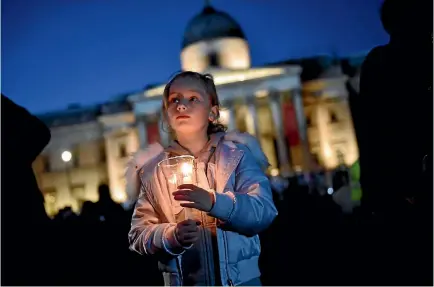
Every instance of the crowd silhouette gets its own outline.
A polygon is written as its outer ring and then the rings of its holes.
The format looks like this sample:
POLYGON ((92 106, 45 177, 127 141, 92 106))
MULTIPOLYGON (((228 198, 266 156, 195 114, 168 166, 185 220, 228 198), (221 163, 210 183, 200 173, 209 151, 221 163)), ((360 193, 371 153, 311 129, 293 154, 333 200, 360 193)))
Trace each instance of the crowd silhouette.
MULTIPOLYGON (((283 191, 276 189, 274 195, 279 215, 270 228, 261 234, 262 252, 260 263, 263 285, 433 285, 432 158, 432 71, 432 13, 432 7, 424 7, 417 2, 385 0, 380 16, 385 29, 390 34, 390 42, 386 45, 374 48, 368 55, 362 68, 360 93, 350 89, 350 105, 360 153, 361 180, 363 192, 361 205, 349 213, 344 212, 329 193, 324 192, 324 171, 316 171, 307 183, 299 177, 290 178, 283 191)), ((139 256, 128 249, 128 239, 132 210, 126 210, 112 200, 107 184, 99 186, 99 202, 85 202, 79 215, 66 206, 51 220, 45 213, 42 195, 37 185, 32 169, 32 162, 49 142, 50 133, 47 127, 23 108, 2 95, 2 285, 162 285, 163 281, 153 258, 139 256)), ((349 183, 346 167, 335 171, 333 178, 333 191, 349 183)))

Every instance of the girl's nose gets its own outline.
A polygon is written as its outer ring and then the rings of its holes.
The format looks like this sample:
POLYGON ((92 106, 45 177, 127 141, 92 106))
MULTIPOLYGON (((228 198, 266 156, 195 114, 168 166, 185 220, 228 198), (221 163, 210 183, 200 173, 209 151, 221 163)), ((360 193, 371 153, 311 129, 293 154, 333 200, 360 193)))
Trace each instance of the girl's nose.
POLYGON ((177 105, 177 109, 179 112, 187 110, 187 107, 183 101, 182 101, 177 105))

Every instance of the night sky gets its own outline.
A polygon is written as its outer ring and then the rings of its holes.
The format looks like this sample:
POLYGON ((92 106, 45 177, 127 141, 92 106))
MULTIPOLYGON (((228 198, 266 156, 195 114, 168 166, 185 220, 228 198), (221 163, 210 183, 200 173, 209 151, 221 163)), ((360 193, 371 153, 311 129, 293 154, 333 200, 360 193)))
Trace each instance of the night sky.
MULTIPOLYGON (((68 104, 75 103, 86 105, 104 101, 123 93, 140 90, 148 84, 164 82, 174 72, 180 70, 180 49, 183 33, 188 21, 203 8, 204 0, 2 0, 1 22, 2 66, 1 88, 3 93, 32 112, 37 113, 66 108, 68 104)), ((257 66, 266 63, 324 53, 336 53, 343 56, 365 53, 373 47, 387 42, 388 38, 381 25, 378 12, 382 0, 213 0, 212 4, 215 8, 227 12, 238 21, 246 35, 250 46, 253 66, 257 66)))

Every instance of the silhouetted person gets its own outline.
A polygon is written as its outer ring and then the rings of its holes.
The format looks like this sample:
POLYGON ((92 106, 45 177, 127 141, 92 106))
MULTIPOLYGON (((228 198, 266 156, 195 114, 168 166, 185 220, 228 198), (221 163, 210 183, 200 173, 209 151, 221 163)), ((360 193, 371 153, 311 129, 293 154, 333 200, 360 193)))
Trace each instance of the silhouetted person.
POLYGON ((100 221, 110 223, 117 223, 124 222, 125 218, 125 212, 121 205, 117 203, 111 198, 109 186, 105 184, 101 184, 98 188, 99 198, 98 202, 95 204, 99 217, 100 221))
POLYGON ((349 185, 349 177, 347 168, 344 166, 340 166, 333 172, 332 181, 332 186, 335 191, 336 191, 345 186, 349 185))
POLYGON ((381 11, 381 17, 384 28, 390 34, 390 40, 387 45, 376 47, 368 54, 362 67, 360 83, 360 95, 350 98, 356 133, 360 151, 361 183, 363 187, 363 204, 382 217, 394 217, 401 212, 407 198, 423 197, 427 190, 421 185, 422 158, 428 154, 432 161, 432 91, 430 87, 432 83, 432 1, 431 8, 422 6, 420 1, 400 1, 386 0, 381 11))
POLYGON ((78 216, 75 214, 70 206, 65 206, 67 207, 62 208, 54 218, 54 222, 56 222, 60 224, 73 224, 78 222, 78 216))
POLYGON ((80 214, 80 218, 83 224, 95 224, 99 222, 99 218, 97 209, 96 208, 96 204, 91 201, 85 201, 83 204, 82 209, 80 214))
POLYGON ((432 284, 432 186, 422 170, 425 155, 432 161, 432 114, 432 80, 433 76, 432 39, 432 1, 404 1, 386 0, 382 6, 381 19, 384 27, 391 39, 387 45, 376 47, 368 54, 362 67, 360 83, 360 95, 351 94, 350 102, 360 154, 361 180, 363 194, 362 201, 362 209, 373 215, 372 220, 382 224, 380 228, 369 231, 369 239, 372 255, 365 267, 369 267, 374 280, 365 284, 402 284, 407 285, 432 284))
POLYGON ((2 94, 1 103, 1 133, 2 143, 1 147, 2 181, 1 203, 2 263, 2 274, 1 281, 2 285, 32 285, 49 284, 46 266, 43 262, 51 262, 49 227, 49 219, 45 211, 43 195, 39 189, 32 168, 32 163, 49 142, 51 137, 49 129, 37 118, 29 113, 26 109, 16 104, 2 94))
MULTIPOLYGON (((128 234, 129 225, 126 219, 126 214, 121 205, 111 199, 109 186, 104 183, 98 186, 99 200, 93 204, 90 216, 92 220, 85 223, 84 232, 89 235, 86 241, 90 245, 84 248, 88 251, 84 255, 83 261, 87 261, 86 265, 89 269, 84 271, 89 273, 92 277, 86 279, 85 284, 112 285, 122 285, 125 279, 124 270, 128 265, 127 263, 129 251, 128 248, 128 237, 125 235, 128 234), (91 261, 88 260, 87 254, 92 254, 91 261), (117 264, 122 261, 124 264, 117 264)), ((86 212, 82 215, 86 216, 86 212)))

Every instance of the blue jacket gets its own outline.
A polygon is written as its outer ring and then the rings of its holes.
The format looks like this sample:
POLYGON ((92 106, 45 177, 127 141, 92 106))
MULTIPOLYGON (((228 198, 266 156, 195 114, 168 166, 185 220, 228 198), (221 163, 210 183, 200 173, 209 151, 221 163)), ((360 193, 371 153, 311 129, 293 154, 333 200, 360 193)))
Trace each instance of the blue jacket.
MULTIPOLYGON (((208 214, 218 219, 217 238, 221 280, 224 285, 237 285, 260 276, 258 261, 260 253, 260 243, 258 234, 269 226, 277 215, 277 211, 274 205, 269 181, 261 168, 268 166, 268 162, 255 138, 247 134, 231 133, 226 135, 224 140, 219 143, 216 150, 216 177, 215 204, 208 214)), ((141 166, 138 170, 140 191, 133 216, 129 235, 130 249, 142 254, 154 255, 158 257, 159 267, 163 274, 165 285, 182 285, 183 277, 181 270, 181 257, 185 250, 172 236, 176 223, 170 196, 165 184, 161 184, 165 179, 161 171, 156 167, 157 163, 167 157, 167 153, 163 149, 153 146, 154 154, 148 153, 145 163, 133 163, 132 167, 141 166)))

